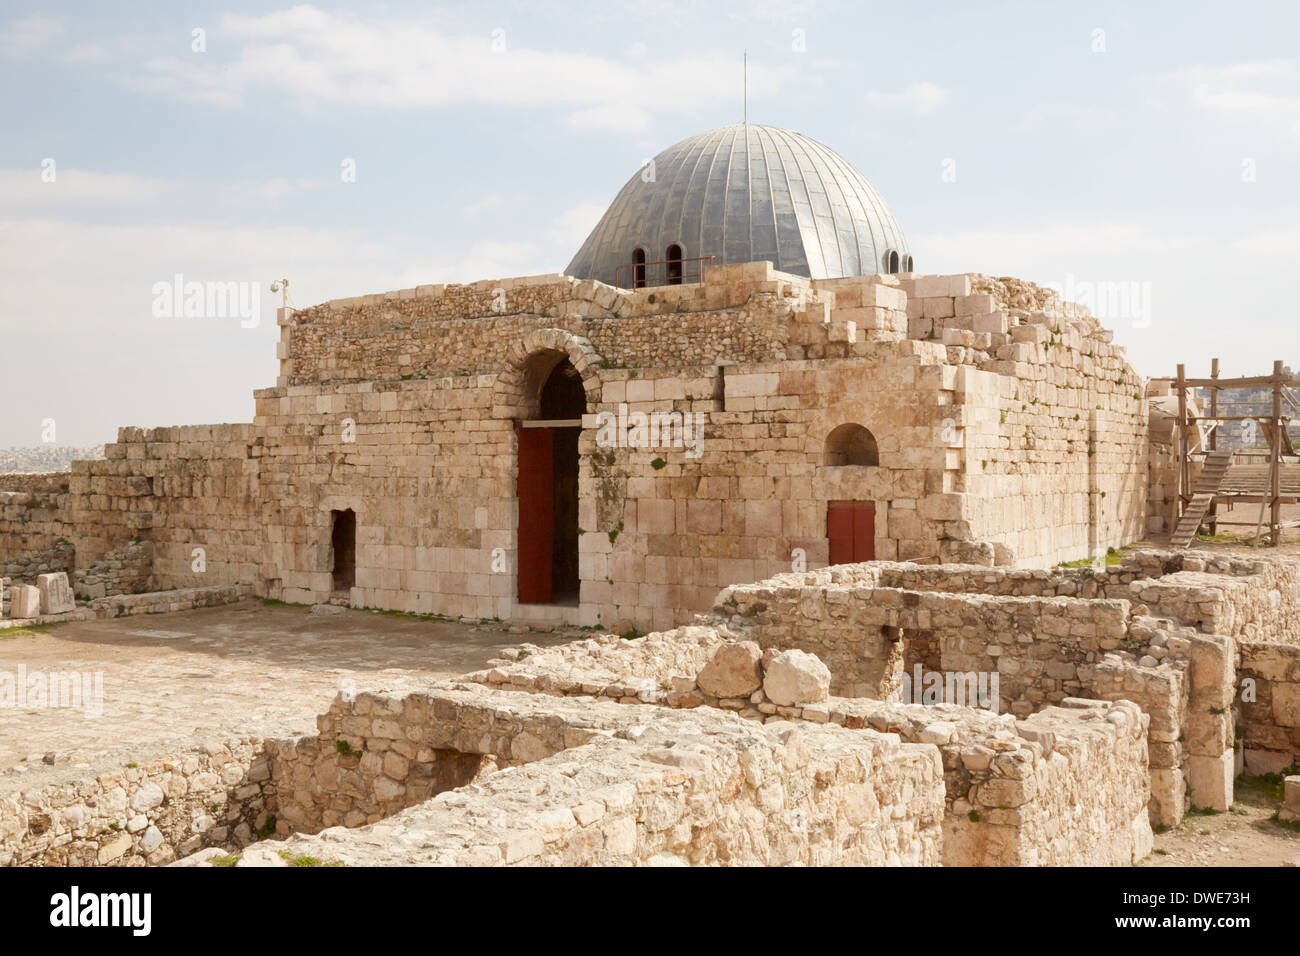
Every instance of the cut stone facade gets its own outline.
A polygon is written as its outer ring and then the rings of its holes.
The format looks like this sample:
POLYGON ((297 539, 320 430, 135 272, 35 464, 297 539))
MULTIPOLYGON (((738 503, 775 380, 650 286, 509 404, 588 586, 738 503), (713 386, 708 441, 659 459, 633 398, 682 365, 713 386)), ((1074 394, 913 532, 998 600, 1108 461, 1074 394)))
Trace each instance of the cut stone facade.
POLYGON ((62 491, 47 481, 4 493, 0 562, 17 579, 33 571, 79 569, 96 578, 91 566, 138 542, 153 547, 152 566, 117 585, 163 588, 243 583, 259 594, 294 602, 320 602, 340 594, 355 606, 534 622, 667 629, 710 607, 717 588, 829 562, 835 543, 829 508, 840 501, 868 509, 871 525, 857 528, 853 558, 1031 566, 1094 555, 1142 536, 1147 516, 1147 412, 1141 382, 1110 335, 1081 310, 1026 282, 982 276, 870 276, 812 281, 751 263, 711 268, 702 283, 628 290, 558 275, 409 289, 281 312, 281 374, 275 387, 258 391, 252 424, 122 430, 101 461, 77 462, 62 491), (544 575, 571 573, 575 588, 548 601, 525 598, 519 572, 535 560, 521 546, 522 426, 539 420, 548 373, 568 368, 580 384, 574 445, 555 445, 573 476, 568 549, 544 575), (333 524, 349 511, 355 528, 346 575, 339 573, 333 524), (864 458, 844 454, 831 436, 858 427, 864 458), (637 432, 637 415, 665 428, 637 432))

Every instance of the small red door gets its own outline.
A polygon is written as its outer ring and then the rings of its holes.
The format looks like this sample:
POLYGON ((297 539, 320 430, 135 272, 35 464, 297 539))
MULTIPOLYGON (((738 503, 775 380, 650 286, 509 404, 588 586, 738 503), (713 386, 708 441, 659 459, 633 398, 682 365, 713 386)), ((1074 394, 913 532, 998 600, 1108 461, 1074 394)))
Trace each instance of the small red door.
POLYGON ((546 428, 518 429, 518 463, 517 498, 519 511, 518 530, 518 600, 522 603, 550 603, 552 595, 552 571, 554 528, 553 436, 551 430, 546 428))
POLYGON ((829 547, 828 562, 832 565, 874 560, 874 526, 875 508, 873 502, 846 501, 830 501, 827 508, 827 527, 829 547))
POLYGON ((854 502, 853 527, 854 544, 853 551, 855 562, 868 561, 874 560, 875 516, 874 502, 854 502))
POLYGON ((829 543, 829 563, 833 565, 853 563, 854 537, 853 528, 854 520, 853 503, 848 501, 830 501, 827 507, 827 527, 829 543))

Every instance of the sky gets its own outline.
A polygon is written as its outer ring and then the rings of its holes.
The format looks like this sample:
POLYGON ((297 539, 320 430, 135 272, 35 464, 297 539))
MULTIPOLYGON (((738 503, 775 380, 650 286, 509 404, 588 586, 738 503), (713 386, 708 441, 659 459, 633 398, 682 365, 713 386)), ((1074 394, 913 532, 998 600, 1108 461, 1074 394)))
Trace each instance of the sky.
POLYGON ((287 277, 294 306, 412 286, 562 271, 615 194, 648 158, 689 135, 742 119, 742 53, 748 52, 748 119, 797 130, 834 148, 873 182, 904 229, 918 272, 1013 275, 1090 296, 1142 375, 1205 374, 1216 355, 1225 375, 1265 374, 1276 358, 1300 366, 1300 335, 1293 281, 1300 258, 1300 5, 1293 3, 752 2, 424 3, 0 2, 0 447, 112 442, 117 427, 251 421, 253 389, 272 386, 277 375, 274 279, 287 277), (239 283, 245 306, 219 318, 173 314, 175 283, 239 283))

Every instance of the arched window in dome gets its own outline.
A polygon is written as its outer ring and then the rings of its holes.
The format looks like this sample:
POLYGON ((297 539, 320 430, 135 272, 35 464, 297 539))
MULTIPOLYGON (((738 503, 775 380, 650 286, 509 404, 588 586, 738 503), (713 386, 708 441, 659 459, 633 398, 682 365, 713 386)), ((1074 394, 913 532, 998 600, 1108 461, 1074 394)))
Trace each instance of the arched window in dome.
POLYGON ((908 274, 914 272, 913 257, 909 254, 906 259, 906 266, 905 270, 908 274))
POLYGON ((683 254, 682 247, 675 243, 667 246, 666 261, 667 284, 674 285, 682 284, 683 272, 683 254))
POLYGON ((870 431, 861 425, 854 423, 845 423, 836 427, 828 434, 825 443, 823 464, 829 466, 872 466, 880 464, 876 440, 870 431))
POLYGON ((638 247, 634 250, 633 257, 633 288, 642 288, 646 286, 646 254, 644 248, 638 247))
POLYGON ((899 253, 895 250, 891 250, 887 253, 886 262, 886 272, 890 274, 896 274, 899 270, 899 253))

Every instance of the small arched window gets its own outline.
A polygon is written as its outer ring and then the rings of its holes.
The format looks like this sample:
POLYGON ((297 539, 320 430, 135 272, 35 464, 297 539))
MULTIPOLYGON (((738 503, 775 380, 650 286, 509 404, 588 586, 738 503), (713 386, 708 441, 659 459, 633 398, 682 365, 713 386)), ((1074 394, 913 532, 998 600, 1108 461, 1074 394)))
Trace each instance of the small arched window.
POLYGON ((906 258, 906 264, 905 271, 908 273, 914 273, 913 258, 910 254, 906 258))
POLYGON ((666 256, 666 261, 667 284, 672 285, 682 284, 683 272, 683 265, 682 260, 683 256, 682 247, 675 243, 668 246, 666 256))
POLYGON ((890 274, 896 274, 899 270, 899 256, 898 252, 891 249, 887 255, 886 272, 890 274))
POLYGON ((638 247, 634 250, 633 257, 634 268, 633 269, 633 288, 642 288, 646 286, 646 254, 643 248, 638 247))
POLYGON ((826 438, 823 463, 828 466, 874 466, 880 464, 876 440, 869 430, 857 423, 845 423, 832 430, 826 438))

